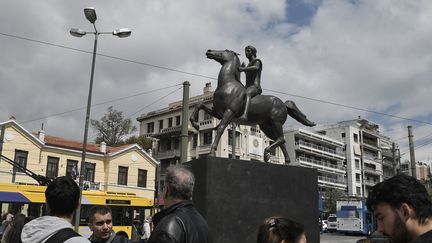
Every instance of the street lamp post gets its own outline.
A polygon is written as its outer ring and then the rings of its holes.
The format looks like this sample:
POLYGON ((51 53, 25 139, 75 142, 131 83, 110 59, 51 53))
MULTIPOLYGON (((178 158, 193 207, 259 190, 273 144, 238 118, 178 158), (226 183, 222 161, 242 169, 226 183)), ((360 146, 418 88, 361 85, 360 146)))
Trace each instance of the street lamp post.
POLYGON ((81 37, 87 34, 92 34, 95 36, 94 43, 92 62, 90 80, 89 90, 87 104, 84 134, 82 152, 82 157, 81 161, 79 178, 80 198, 78 207, 76 211, 75 218, 75 231, 78 232, 79 230, 80 217, 83 185, 83 183, 85 172, 86 149, 87 145, 88 131, 90 117, 90 113, 92 94, 93 82, 95 65, 97 45, 98 35, 103 34, 112 34, 121 38, 130 36, 131 32, 129 29, 125 28, 115 30, 111 32, 99 32, 96 27, 95 22, 97 18, 95 9, 92 7, 88 7, 84 9, 85 16, 89 22, 93 24, 94 32, 86 31, 77 28, 73 28, 69 31, 71 35, 77 37, 81 37))

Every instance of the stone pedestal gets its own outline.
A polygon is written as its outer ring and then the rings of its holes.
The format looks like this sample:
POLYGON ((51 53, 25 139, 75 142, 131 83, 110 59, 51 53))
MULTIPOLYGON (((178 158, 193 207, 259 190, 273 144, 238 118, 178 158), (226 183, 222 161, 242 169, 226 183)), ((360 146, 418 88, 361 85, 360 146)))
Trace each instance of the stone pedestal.
POLYGON ((252 243, 256 242, 257 229, 264 219, 270 216, 282 216, 300 222, 305 226, 308 242, 319 242, 319 223, 317 173, 315 169, 258 162, 211 157, 205 157, 187 162, 196 178, 196 182, 193 199, 194 204, 198 210, 207 220, 214 243, 230 243, 247 242, 252 243))

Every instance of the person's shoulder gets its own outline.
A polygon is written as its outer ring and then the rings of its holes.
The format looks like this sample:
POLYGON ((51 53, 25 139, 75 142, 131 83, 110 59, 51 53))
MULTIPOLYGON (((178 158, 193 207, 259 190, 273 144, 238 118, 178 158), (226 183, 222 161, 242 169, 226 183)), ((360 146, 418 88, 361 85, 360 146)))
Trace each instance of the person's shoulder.
POLYGON ((64 243, 91 243, 88 239, 82 236, 75 236, 77 237, 73 237, 65 241, 64 243))

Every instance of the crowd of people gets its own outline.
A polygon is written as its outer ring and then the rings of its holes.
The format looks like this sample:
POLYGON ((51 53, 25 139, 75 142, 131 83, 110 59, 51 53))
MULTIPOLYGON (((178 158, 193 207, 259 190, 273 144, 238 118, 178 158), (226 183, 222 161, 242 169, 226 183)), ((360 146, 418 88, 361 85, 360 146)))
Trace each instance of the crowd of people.
MULTIPOLYGON (((195 182, 194 176, 190 170, 181 166, 171 166, 167 170, 163 197, 166 205, 163 210, 155 214, 153 218, 147 217, 143 226, 145 234, 138 234, 138 238, 129 239, 123 232, 114 232, 112 228, 113 222, 111 209, 107 206, 94 206, 89 213, 89 227, 93 234, 88 239, 75 232, 71 223, 74 213, 78 206, 80 191, 75 181, 68 177, 59 177, 49 184, 45 192, 46 202, 49 215, 36 218, 27 217, 19 213, 15 215, 8 213, 3 216, 2 225, 4 232, 0 243, 54 243, 58 242, 75 243, 87 242, 98 243, 130 243, 134 242, 159 243, 210 243, 211 239, 207 222, 195 208, 192 203, 192 195, 195 182), (155 226, 150 233, 150 222, 155 226)), ((367 206, 377 219, 378 225, 378 231, 396 243, 421 243, 432 242, 432 202, 426 189, 419 181, 412 177, 404 175, 397 175, 374 186, 368 195, 367 206)), ((282 217, 269 217, 258 227, 256 243, 307 243, 305 228, 301 223, 282 217)), ((137 231, 138 224, 133 229, 137 231)))

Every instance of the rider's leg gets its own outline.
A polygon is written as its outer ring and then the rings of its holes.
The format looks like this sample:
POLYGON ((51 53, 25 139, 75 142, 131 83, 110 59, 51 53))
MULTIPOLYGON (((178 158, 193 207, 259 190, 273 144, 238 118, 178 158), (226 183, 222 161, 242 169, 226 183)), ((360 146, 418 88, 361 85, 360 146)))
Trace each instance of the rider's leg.
POLYGON ((251 95, 248 93, 246 93, 245 100, 245 108, 243 113, 239 119, 242 120, 247 121, 248 117, 247 117, 250 104, 251 95))

